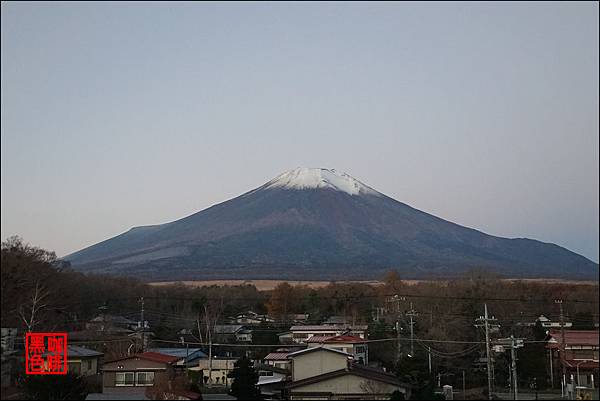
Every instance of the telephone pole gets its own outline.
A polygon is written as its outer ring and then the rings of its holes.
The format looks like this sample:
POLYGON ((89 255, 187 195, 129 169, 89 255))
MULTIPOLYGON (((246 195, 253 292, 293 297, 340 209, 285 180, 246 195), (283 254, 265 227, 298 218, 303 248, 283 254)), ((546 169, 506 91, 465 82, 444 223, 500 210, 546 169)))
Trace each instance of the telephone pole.
POLYGON ((487 365, 488 387, 488 399, 491 400, 492 398, 492 362, 490 354, 490 327, 495 328, 499 327, 496 323, 490 324, 490 322, 496 322, 495 317, 489 318, 488 313, 487 304, 484 304, 484 316, 477 319, 476 322, 477 322, 476 327, 485 327, 486 343, 486 353, 487 365))
POLYGON ((559 359, 561 363, 562 369, 562 375, 561 382, 563 383, 563 387, 566 388, 566 368, 563 362, 565 357, 565 339, 564 324, 563 303, 563 299, 556 299, 554 302, 559 305, 560 311, 560 316, 561 338, 561 344, 559 349, 560 355, 559 359))
POLYGON ((414 355, 414 329, 413 327, 415 322, 414 322, 413 318, 417 316, 419 314, 414 310, 413 305, 411 301, 410 305, 410 309, 406 314, 410 319, 410 325, 411 345, 411 355, 415 356, 414 355))
POLYGON ((514 394, 514 400, 518 400, 518 382, 517 378, 516 355, 516 342, 514 336, 511 335, 510 340, 511 338, 511 363, 512 375, 513 385, 512 383, 514 394))
POLYGON ((141 322, 141 331, 142 329, 141 336, 141 350, 142 354, 144 352, 145 342, 145 331, 144 312, 144 298, 142 297, 140 298, 141 308, 140 316, 141 322))

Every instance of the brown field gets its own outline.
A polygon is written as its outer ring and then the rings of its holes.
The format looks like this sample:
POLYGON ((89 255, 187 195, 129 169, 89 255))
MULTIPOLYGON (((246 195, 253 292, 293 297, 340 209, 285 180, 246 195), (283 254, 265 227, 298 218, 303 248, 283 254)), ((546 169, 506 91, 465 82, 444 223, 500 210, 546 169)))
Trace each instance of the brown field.
MULTIPOLYGON (((372 285, 381 285, 384 283, 376 280, 366 281, 306 281, 284 280, 195 280, 191 281, 174 281, 152 282, 148 284, 158 286, 181 284, 194 287, 219 286, 254 285, 260 291, 268 291, 273 289, 280 283, 286 282, 292 285, 305 285, 312 288, 319 288, 324 287, 334 282, 342 284, 345 283, 360 283, 372 285)), ((545 283, 549 284, 566 283, 573 285, 598 285, 597 281, 576 281, 556 279, 504 279, 502 280, 515 282, 520 281, 524 281, 545 283)), ((403 280, 404 284, 412 285, 430 280, 403 280)))

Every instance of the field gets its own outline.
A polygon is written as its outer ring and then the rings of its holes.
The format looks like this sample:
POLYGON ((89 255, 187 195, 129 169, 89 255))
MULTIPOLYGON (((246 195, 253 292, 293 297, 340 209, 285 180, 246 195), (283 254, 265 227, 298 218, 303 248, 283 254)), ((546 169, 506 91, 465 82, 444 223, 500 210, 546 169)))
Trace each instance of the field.
MULTIPOLYGON (((286 282, 292 285, 304 285, 313 288, 321 288, 326 286, 334 281, 306 281, 282 280, 194 280, 192 281, 172 281, 150 282, 149 285, 158 286, 181 284, 193 287, 222 286, 253 285, 260 291, 267 291, 271 290, 281 283, 286 282)), ((566 283, 580 285, 598 285, 598 281, 575 281, 555 279, 505 279, 505 281, 510 281, 542 282, 549 284, 566 283)), ((335 281, 337 283, 361 283, 373 285, 383 285, 381 281, 372 280, 370 281, 335 281)), ((429 280, 403 280, 404 284, 412 285, 429 280)))

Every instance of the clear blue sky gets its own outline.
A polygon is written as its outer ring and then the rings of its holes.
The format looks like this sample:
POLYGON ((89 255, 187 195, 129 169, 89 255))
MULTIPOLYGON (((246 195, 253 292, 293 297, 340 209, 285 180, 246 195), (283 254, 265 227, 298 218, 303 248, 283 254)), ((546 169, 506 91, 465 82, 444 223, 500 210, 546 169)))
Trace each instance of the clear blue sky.
POLYGON ((599 106, 598 3, 509 3, 282 4, 268 3, 36 4, 3 2, 2 6, 1 237, 17 234, 29 242, 64 255, 137 226, 174 220, 257 187, 285 170, 299 166, 336 168, 348 173, 387 195, 443 218, 496 235, 534 238, 559 244, 598 261, 599 225, 599 106))

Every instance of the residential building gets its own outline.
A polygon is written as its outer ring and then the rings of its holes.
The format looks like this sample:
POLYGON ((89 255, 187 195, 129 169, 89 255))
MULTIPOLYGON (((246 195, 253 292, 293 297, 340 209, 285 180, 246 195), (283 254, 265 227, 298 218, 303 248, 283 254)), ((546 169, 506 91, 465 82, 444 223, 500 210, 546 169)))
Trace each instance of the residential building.
POLYGON ((226 342, 230 343, 237 342, 252 342, 252 331, 248 327, 241 325, 214 325, 214 342, 226 342))
POLYGON ((295 325, 290 328, 290 332, 292 333, 292 342, 297 343, 303 343, 309 338, 315 336, 337 336, 345 334, 356 336, 365 339, 368 326, 364 325, 347 326, 343 325, 295 325))
POLYGON ((67 362, 68 370, 78 376, 91 376, 99 374, 100 359, 104 354, 84 347, 73 345, 67 345, 67 362))
POLYGON ((138 325, 138 322, 121 316, 106 314, 100 314, 86 323, 85 330, 94 331, 105 334, 120 334, 127 335, 133 333, 138 325))
POLYGON ((143 353, 117 359, 104 363, 102 368, 103 376, 103 394, 143 394, 148 387, 152 387, 154 383, 162 379, 172 379, 175 375, 173 364, 180 358, 174 356, 166 355, 154 352, 143 353))
POLYGON ((257 384, 261 391, 261 396, 265 399, 280 399, 286 382, 291 372, 289 370, 276 367, 272 365, 264 364, 255 364, 255 369, 259 375, 259 379, 257 384))
POLYGON ((17 328, 1 327, 1 353, 9 352, 14 350, 15 340, 17 336, 17 332, 18 332, 17 328))
POLYGON ((561 330, 552 330, 548 332, 546 339, 547 342, 546 347, 549 353, 549 371, 556 387, 561 383, 574 383, 578 386, 587 387, 598 386, 599 356, 599 330, 564 330, 564 342, 561 330), (563 367, 565 372, 565 377, 563 377, 563 367))
POLYGON ((264 314, 258 314, 252 311, 249 311, 244 313, 239 314, 235 317, 230 319, 231 322, 236 324, 251 325, 258 325, 262 323, 270 323, 274 322, 274 319, 264 314))
POLYGON ((305 341, 309 348, 321 346, 337 350, 351 354, 357 363, 363 365, 368 365, 368 347, 367 340, 356 336, 346 335, 342 335, 338 336, 314 336, 305 341))
MULTIPOLYGON (((517 323, 517 325, 522 326, 526 326, 531 327, 535 326, 539 322, 542 327, 548 329, 561 329, 561 323, 559 319, 551 319, 542 314, 533 322, 517 323)), ((569 321, 563 321, 564 328, 572 328, 573 323, 569 321)))
POLYGON ((295 347, 293 348, 279 348, 272 352, 266 355, 263 359, 264 364, 276 367, 282 369, 291 370, 291 361, 286 357, 292 352, 298 351, 306 347, 295 347))
POLYGON ((178 347, 176 348, 151 348, 147 350, 150 352, 154 352, 179 358, 174 364, 175 367, 190 367, 197 366, 200 359, 208 357, 200 348, 192 348, 178 347))
POLYGON ((309 347, 309 348, 289 354, 288 358, 292 360, 292 368, 291 381, 286 384, 285 388, 286 396, 291 400, 340 399, 364 399, 368 400, 383 399, 389 399, 389 395, 397 390, 404 394, 406 400, 410 397, 410 386, 402 383, 393 375, 377 369, 368 368, 354 363, 352 355, 348 353, 325 347, 309 347))
POLYGON ((226 376, 234 369, 234 365, 238 358, 234 357, 218 356, 214 356, 211 363, 208 358, 202 358, 198 360, 198 365, 189 369, 192 370, 202 371, 203 380, 205 384, 210 383, 213 385, 219 385, 228 387, 231 385, 232 379, 226 376))

